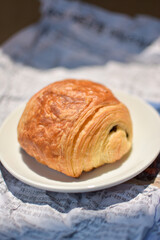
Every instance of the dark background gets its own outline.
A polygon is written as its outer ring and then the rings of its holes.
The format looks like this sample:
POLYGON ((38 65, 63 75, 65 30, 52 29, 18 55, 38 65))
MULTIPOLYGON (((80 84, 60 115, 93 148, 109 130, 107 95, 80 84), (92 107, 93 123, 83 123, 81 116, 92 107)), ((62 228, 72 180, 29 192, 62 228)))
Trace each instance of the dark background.
MULTIPOLYGON (((37 0, 4 0, 0 2, 0 44, 2 43, 15 33, 21 29, 31 24, 37 22, 40 17, 40 2, 37 0)), ((111 11, 123 13, 127 14, 131 16, 135 16, 137 14, 145 14, 160 18, 160 0, 138 0, 140 1, 134 0, 82 0, 83 2, 87 2, 104 8, 111 11)))

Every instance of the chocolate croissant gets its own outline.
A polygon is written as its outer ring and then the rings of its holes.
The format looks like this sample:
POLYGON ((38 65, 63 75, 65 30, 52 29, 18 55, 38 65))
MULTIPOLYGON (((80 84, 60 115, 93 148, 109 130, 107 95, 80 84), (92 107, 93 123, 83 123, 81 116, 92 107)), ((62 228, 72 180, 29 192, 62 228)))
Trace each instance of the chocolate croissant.
POLYGON ((41 90, 32 97, 27 104, 18 124, 18 140, 22 148, 39 162, 46 165, 51 168, 70 176, 75 177, 79 177, 83 171, 89 171, 102 165, 108 163, 112 163, 120 159, 131 149, 132 141, 132 124, 130 115, 127 107, 116 98, 108 88, 100 84, 86 80, 80 80, 69 79, 53 83, 41 90))

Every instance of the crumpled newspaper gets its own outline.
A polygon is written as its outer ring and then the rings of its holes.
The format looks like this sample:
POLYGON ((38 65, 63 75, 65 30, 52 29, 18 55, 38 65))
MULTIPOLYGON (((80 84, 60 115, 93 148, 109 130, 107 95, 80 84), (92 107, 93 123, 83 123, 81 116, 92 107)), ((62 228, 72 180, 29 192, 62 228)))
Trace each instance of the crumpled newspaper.
MULTIPOLYGON (((6 118, 8 114, 23 102, 28 100, 33 94, 44 86, 54 81, 70 77, 91 79, 105 84, 109 87, 137 95, 149 102, 159 111, 160 107, 160 20, 146 16, 138 16, 134 18, 119 14, 106 11, 89 5, 74 1, 59 0, 41 0, 42 18, 38 23, 22 31, 1 47, 0 52, 0 124, 6 118)), ((61 193, 51 192, 34 188, 23 183, 15 178, 0 164, 0 239, 85 239, 124 239, 139 240, 160 239, 160 189, 147 180, 144 172, 132 181, 104 190, 87 193, 61 193)), ((152 182, 158 173, 159 163, 159 158, 157 158, 157 165, 152 167, 157 170, 152 180, 152 182)))

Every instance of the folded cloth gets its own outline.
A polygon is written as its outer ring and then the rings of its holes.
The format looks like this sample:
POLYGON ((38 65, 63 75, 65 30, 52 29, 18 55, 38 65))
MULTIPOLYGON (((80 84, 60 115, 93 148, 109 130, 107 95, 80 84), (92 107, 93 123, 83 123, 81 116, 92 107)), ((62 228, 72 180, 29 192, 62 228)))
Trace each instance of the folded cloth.
POLYGON ((154 102, 149 102, 159 113, 160 115, 160 103, 154 102))

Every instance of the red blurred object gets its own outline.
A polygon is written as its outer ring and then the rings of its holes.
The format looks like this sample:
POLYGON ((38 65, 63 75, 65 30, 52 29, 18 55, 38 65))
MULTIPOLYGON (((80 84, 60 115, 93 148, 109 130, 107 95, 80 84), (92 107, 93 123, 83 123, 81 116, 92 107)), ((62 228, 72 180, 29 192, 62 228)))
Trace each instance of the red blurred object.
POLYGON ((159 154, 155 161, 145 170, 141 173, 135 177, 136 179, 144 181, 149 181, 154 180, 160 171, 160 154, 159 154))

